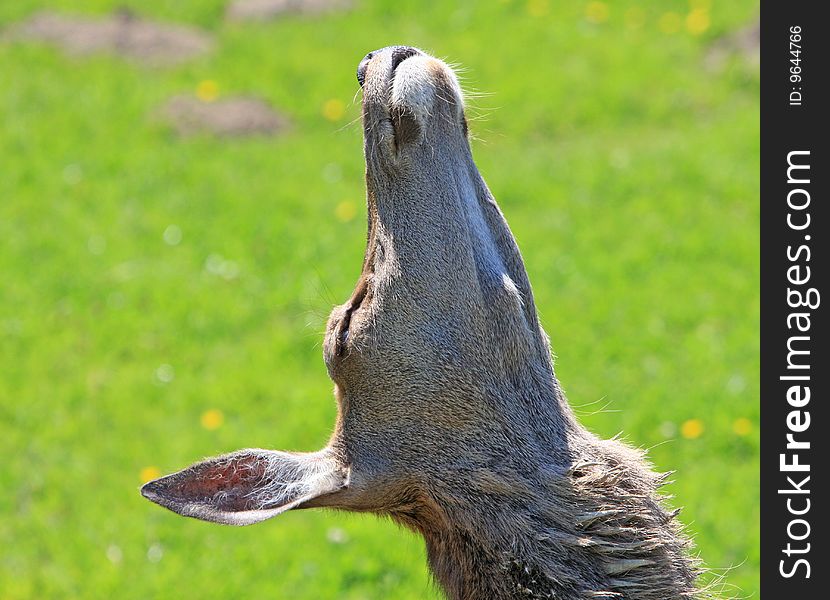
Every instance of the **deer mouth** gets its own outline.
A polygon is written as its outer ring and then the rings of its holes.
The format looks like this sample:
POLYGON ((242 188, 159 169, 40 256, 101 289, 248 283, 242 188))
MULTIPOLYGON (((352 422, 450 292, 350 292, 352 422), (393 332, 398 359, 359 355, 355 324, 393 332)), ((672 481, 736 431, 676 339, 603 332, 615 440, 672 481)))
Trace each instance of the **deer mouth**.
POLYGON ((460 86, 452 69, 442 61, 415 48, 407 46, 394 46, 368 53, 360 63, 357 70, 357 79, 363 90, 363 119, 366 144, 373 150, 383 148, 396 158, 404 148, 426 142, 429 137, 446 129, 446 123, 466 137, 466 125, 463 114, 463 98, 460 86))
MULTIPOLYGON (((421 51, 415 48, 407 46, 397 46, 391 48, 391 72, 393 77, 396 70, 400 63, 413 56, 424 55, 421 51)), ((366 80, 367 71, 370 61, 387 49, 370 52, 362 59, 358 66, 357 73, 357 79, 361 88, 363 88, 366 80)))

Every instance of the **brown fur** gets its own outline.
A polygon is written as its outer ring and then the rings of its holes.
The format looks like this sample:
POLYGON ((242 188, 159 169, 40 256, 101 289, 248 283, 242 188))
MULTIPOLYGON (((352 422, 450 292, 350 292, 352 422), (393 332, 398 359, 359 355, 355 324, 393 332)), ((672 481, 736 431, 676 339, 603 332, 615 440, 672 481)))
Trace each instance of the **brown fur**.
POLYGON ((246 475, 242 513, 216 495, 216 482, 200 475, 200 465, 146 485, 146 496, 180 513, 227 523, 248 523, 294 507, 326 506, 385 515, 424 536, 431 571, 451 600, 498 600, 517 598, 669 600, 696 596, 697 565, 688 555, 688 541, 657 491, 665 479, 651 470, 641 453, 619 442, 600 440, 578 424, 554 375, 548 339, 539 323, 530 285, 517 244, 471 157, 460 89, 451 70, 441 62, 412 49, 397 47, 371 53, 361 65, 369 228, 363 270, 351 300, 331 313, 324 344, 325 361, 336 387, 339 415, 327 449, 309 457, 250 450, 200 463, 218 478, 228 469, 209 466, 252 463, 259 473, 263 459, 276 474, 254 485, 246 475), (183 479, 188 481, 186 498, 181 492, 183 479))

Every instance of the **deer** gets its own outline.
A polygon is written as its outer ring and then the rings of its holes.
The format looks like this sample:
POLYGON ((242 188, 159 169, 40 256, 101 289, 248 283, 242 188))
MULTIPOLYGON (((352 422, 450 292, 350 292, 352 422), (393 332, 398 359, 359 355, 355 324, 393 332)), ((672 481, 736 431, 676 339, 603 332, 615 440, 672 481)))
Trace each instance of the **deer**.
POLYGON ((699 560, 690 555, 691 542, 660 490, 669 474, 655 472, 642 451, 617 439, 601 439, 579 424, 555 375, 549 339, 540 323, 528 275, 515 238, 472 157, 462 90, 454 70, 442 61, 410 46, 391 46, 369 53, 359 64, 356 76, 361 87, 368 231, 361 272, 350 299, 330 312, 322 351, 337 403, 337 418, 326 447, 312 454, 248 448, 206 460, 143 485, 142 496, 181 515, 229 525, 250 525, 294 509, 325 508, 375 513, 423 536, 430 573, 449 600, 561 599, 669 600, 701 597, 699 560))

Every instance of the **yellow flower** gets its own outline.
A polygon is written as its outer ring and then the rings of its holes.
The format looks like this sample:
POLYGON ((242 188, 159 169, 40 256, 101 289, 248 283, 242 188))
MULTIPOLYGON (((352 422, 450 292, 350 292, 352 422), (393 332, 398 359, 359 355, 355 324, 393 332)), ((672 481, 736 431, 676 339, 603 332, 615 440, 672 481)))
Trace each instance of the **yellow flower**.
POLYGON ((548 13, 549 7, 547 0, 528 0, 527 5, 527 11, 530 16, 538 18, 544 16, 548 13))
POLYGON ((224 421, 224 415, 219 409, 209 409, 202 414, 200 420, 202 426, 208 430, 215 430, 221 427, 224 421))
POLYGON ((160 470, 154 466, 147 466, 142 468, 139 474, 139 476, 141 483, 146 483, 150 481, 158 478, 161 474, 160 470))
POLYGON ((682 24, 682 19, 676 12, 667 12, 661 16, 658 22, 659 27, 662 32, 669 34, 677 33, 680 29, 682 24))
POLYGON ((335 214, 338 219, 343 222, 347 222, 351 220, 355 217, 357 211, 354 203, 345 199, 337 205, 335 209, 335 214))
POLYGON ((710 19, 708 11, 701 9, 694 9, 686 16, 686 29, 693 35, 699 35, 705 32, 710 27, 710 19))
POLYGON ((197 86, 196 91, 196 95, 202 102, 213 102, 218 96, 218 86, 216 82, 212 80, 202 80, 197 86))
POLYGON ((345 105, 341 100, 334 98, 328 100, 323 104, 322 111, 324 118, 332 122, 340 120, 345 115, 345 105))
POLYGON ((752 422, 747 418, 742 417, 735 420, 733 424, 733 429, 734 433, 740 436, 745 436, 751 433, 753 426, 752 422))
POLYGON ((587 3, 586 10, 586 16, 587 20, 593 23, 601 23, 607 21, 610 13, 608 5, 603 2, 595 1, 587 3))
POLYGON ((704 425, 700 419, 689 419, 682 424, 681 429, 681 435, 687 439, 696 439, 704 432, 704 425))

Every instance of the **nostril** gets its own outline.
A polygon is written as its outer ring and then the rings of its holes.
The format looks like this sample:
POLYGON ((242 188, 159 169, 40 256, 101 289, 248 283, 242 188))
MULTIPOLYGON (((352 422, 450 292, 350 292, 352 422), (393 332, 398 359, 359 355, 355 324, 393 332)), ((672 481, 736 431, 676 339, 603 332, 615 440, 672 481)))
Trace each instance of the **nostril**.
POLYGON ((392 53, 392 71, 394 72, 401 62, 410 57, 420 54, 418 50, 412 47, 404 46, 397 46, 392 53))
POLYGON ((369 61, 373 56, 373 52, 369 52, 361 61, 357 69, 357 79, 360 86, 363 87, 365 80, 366 72, 369 61))

